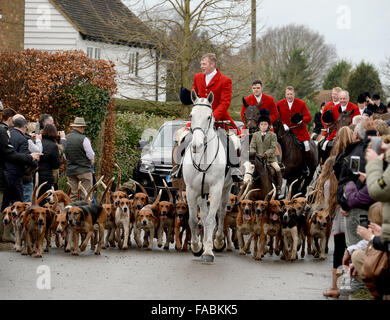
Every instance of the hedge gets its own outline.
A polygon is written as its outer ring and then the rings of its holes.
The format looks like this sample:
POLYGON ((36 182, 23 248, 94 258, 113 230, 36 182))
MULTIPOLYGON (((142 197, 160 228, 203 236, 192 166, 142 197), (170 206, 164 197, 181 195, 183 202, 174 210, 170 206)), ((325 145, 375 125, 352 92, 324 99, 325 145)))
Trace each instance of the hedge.
POLYGON ((134 99, 121 99, 115 98, 115 110, 118 112, 127 112, 142 113, 148 115, 153 115, 163 117, 186 118, 189 116, 192 106, 186 106, 179 102, 163 102, 149 101, 134 99))

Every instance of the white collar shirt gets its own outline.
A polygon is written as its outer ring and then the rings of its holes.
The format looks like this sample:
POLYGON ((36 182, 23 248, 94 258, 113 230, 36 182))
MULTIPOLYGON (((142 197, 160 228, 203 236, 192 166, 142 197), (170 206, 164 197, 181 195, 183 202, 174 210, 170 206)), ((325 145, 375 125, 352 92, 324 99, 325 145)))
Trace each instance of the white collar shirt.
POLYGON ((216 75, 217 71, 215 68, 214 71, 209 74, 206 74, 205 78, 206 84, 206 86, 208 86, 213 77, 216 75))
POLYGON ((261 102, 262 96, 262 94, 259 96, 255 96, 256 99, 258 104, 262 103, 261 102))
POLYGON ((289 108, 291 111, 292 106, 294 101, 290 101, 292 102, 287 101, 288 103, 289 108))

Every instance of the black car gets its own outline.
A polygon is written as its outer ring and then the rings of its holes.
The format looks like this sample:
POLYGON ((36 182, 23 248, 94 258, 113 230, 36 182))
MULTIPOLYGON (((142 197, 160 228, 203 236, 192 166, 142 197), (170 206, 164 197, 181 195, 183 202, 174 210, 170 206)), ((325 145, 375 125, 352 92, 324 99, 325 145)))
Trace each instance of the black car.
MULTIPOLYGON (((149 170, 159 190, 160 189, 164 189, 163 178, 167 183, 170 190, 172 187, 170 176, 172 168, 172 150, 175 143, 174 139, 176 131, 188 124, 188 120, 172 120, 164 123, 159 129, 157 134, 149 145, 144 141, 139 141, 138 147, 142 150, 142 155, 133 172, 133 179, 137 181, 143 185, 150 196, 154 196, 154 188, 148 173, 149 170)), ((240 121, 235 121, 236 125, 241 129, 244 124, 240 121)), ((162 199, 167 199, 166 192, 162 192, 162 199)), ((172 189, 173 195, 175 193, 172 189)))

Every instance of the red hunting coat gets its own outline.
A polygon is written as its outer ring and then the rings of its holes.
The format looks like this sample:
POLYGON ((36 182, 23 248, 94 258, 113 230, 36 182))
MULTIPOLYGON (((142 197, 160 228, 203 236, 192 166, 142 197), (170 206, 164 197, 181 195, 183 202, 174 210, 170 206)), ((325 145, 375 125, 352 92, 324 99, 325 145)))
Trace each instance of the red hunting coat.
MULTIPOLYGON (((350 116, 351 122, 352 124, 352 120, 355 116, 360 115, 360 112, 358 106, 350 102, 349 102, 345 111, 347 112, 353 110, 353 112, 350 116)), ((341 105, 339 104, 338 103, 335 107, 333 103, 333 106, 331 110, 333 110, 333 118, 336 122, 341 112, 341 105)), ((335 126, 331 133, 327 136, 326 140, 330 140, 329 141, 333 140, 336 136, 337 132, 337 128, 335 126)), ((327 133, 328 132, 325 132, 325 136, 327 133)), ((326 125, 325 128, 327 128, 326 125)))
POLYGON ((310 136, 306 127, 306 123, 309 123, 312 119, 311 115, 304 101, 299 99, 294 98, 292 106, 290 111, 287 100, 285 99, 280 100, 277 104, 279 111, 282 123, 288 125, 286 126, 291 127, 298 125, 291 122, 291 117, 296 113, 301 113, 303 116, 303 120, 299 127, 292 129, 293 133, 297 136, 300 141, 305 141, 310 140, 310 136))
MULTIPOLYGON (((264 109, 264 108, 269 110, 270 112, 270 116, 271 124, 275 122, 279 117, 279 114, 276 107, 276 104, 273 97, 269 95, 263 94, 262 93, 261 103, 259 107, 259 110, 264 109)), ((246 102, 250 105, 257 105, 258 103, 255 96, 252 93, 252 95, 245 97, 246 102)), ((244 105, 242 105, 241 116, 242 122, 245 123, 244 118, 245 109, 244 105)))
POLYGON ((239 130, 230 115, 228 111, 231 102, 232 94, 232 80, 228 77, 224 75, 217 68, 217 74, 213 77, 207 87, 206 85, 205 76, 203 73, 199 73, 195 74, 192 89, 195 89, 199 97, 206 98, 212 91, 214 95, 214 100, 212 106, 213 115, 216 121, 230 120, 231 124, 233 125, 234 129, 239 130))
MULTIPOLYGON (((325 129, 328 129, 328 127, 324 122, 322 119, 322 117, 324 113, 325 112, 329 110, 332 110, 335 105, 333 100, 331 100, 331 101, 327 103, 324 107, 323 111, 321 115, 321 121, 325 129)), ((328 135, 327 134, 327 131, 323 131, 322 134, 324 136, 328 135)), ((340 106, 340 104, 337 104, 337 106, 340 106)))

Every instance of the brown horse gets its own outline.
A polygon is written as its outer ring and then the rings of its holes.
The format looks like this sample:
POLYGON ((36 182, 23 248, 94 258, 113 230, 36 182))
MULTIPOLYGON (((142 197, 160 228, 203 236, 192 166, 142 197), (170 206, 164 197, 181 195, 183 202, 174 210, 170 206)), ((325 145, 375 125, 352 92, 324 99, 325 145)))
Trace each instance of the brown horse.
POLYGON ((249 155, 250 162, 254 164, 254 170, 252 176, 252 184, 251 189, 260 189, 257 191, 252 191, 248 197, 249 199, 254 201, 259 200, 264 200, 267 195, 272 189, 272 185, 274 173, 274 169, 267 163, 267 159, 259 155, 252 151, 249 155))
POLYGON ((304 156, 303 145, 290 129, 290 131, 285 131, 284 127, 280 118, 273 123, 274 131, 277 135, 278 141, 281 146, 283 156, 282 161, 285 167, 283 178, 287 180, 287 185, 290 185, 294 180, 298 179, 298 183, 293 186, 293 194, 301 192, 305 195, 306 190, 312 179, 318 164, 318 152, 316 144, 312 139, 310 142, 310 160, 308 161, 309 173, 308 177, 303 175, 305 161, 304 156), (304 182, 301 188, 300 186, 302 181, 304 182))
POLYGON ((249 133, 249 144, 251 141, 253 133, 257 132, 259 130, 258 126, 259 122, 260 114, 259 108, 260 104, 256 105, 248 105, 248 104, 244 98, 242 98, 243 104, 245 108, 244 117, 244 121, 246 129, 248 129, 249 133))

